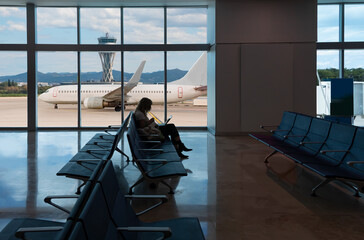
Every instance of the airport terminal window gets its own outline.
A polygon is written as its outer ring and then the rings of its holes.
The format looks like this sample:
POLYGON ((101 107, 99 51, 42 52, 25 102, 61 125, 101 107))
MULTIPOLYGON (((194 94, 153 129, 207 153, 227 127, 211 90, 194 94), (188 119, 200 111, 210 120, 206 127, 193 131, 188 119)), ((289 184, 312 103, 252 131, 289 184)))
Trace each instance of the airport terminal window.
POLYGON ((164 44, 164 8, 123 8, 124 20, 123 24, 124 28, 124 44, 164 44))
POLYGON ((171 44, 186 43, 207 43, 207 8, 167 8, 167 43, 171 44))
MULTIPOLYGON (((363 99, 364 98, 362 85, 364 73, 363 70, 364 50, 364 19, 363 14, 364 8, 364 4, 336 4, 318 5, 318 23, 317 64, 318 73, 321 79, 340 78, 354 78, 354 113, 356 117, 353 125, 364 126, 363 99), (325 22, 333 24, 326 24, 328 27, 320 29, 320 25, 325 26, 325 22), (323 42, 331 42, 329 45, 323 42), (332 31, 329 31, 331 25, 332 31), (336 28, 334 22, 336 22, 336 28)), ((330 84, 327 82, 323 82, 322 86, 317 88, 317 114, 330 114, 329 107, 331 101, 330 92, 330 84)))
POLYGON ((335 42, 339 41, 339 26, 340 22, 339 17, 339 5, 335 4, 337 5, 318 5, 318 22, 317 26, 318 30, 318 42, 335 42))
POLYGON ((349 5, 345 5, 345 12, 344 14, 345 18, 344 23, 345 21, 345 26, 344 37, 345 41, 364 41, 364 5, 362 4, 347 4, 349 5))
POLYGON ((1 114, 0 123, 0 127, 27 127, 27 73, 26 75, 27 67, 27 57, 26 52, 2 51, 0 53, 0 110, 1 114))
POLYGON ((38 127, 77 127, 77 94, 67 94, 66 91, 76 87, 77 91, 77 52, 37 52, 38 60, 38 72, 37 76, 38 92, 38 127), (48 89, 47 93, 44 92, 48 89))
POLYGON ((23 7, 0 7, 0 44, 6 43, 15 44, 25 44, 27 40, 26 25, 26 9, 23 7))
POLYGON ((120 31, 121 27, 121 13, 120 8, 80 8, 81 22, 81 44, 113 44, 115 43, 120 44, 121 40, 121 36, 120 31), (106 33, 111 38, 105 39, 99 37, 106 37, 106 33))
POLYGON ((121 121, 120 105, 121 103, 117 101, 113 101, 107 102, 102 99, 104 95, 114 91, 115 98, 119 99, 121 95, 121 61, 120 52, 82 52, 81 57, 81 126, 86 127, 99 127, 111 125, 119 125, 121 121), (119 108, 119 111, 115 111, 115 108, 119 108))
POLYGON ((0 7, 0 44, 5 43, 9 43, 13 44, 18 43, 26 43, 27 39, 26 24, 26 13, 25 8, 19 7, 0 7))
POLYGON ((168 88, 172 93, 167 95, 168 106, 167 111, 168 116, 173 115, 172 121, 178 126, 207 126, 207 89, 204 87, 207 86, 207 61, 206 52, 200 51, 194 52, 168 52, 167 57, 167 78, 168 88), (195 98, 190 98, 191 93, 195 98))
MULTIPOLYGON (((128 82, 142 60, 147 60, 139 86, 151 84, 152 89, 138 90, 133 88, 130 93, 148 97, 158 97, 155 108, 160 108, 156 116, 163 121, 167 117, 168 109, 174 106, 165 104, 165 95, 170 96, 175 93, 169 89, 165 94, 164 81, 172 82, 171 74, 175 68, 185 73, 197 59, 199 54, 208 49, 206 34, 207 28, 207 7, 117 7, 113 8, 107 7, 90 8, 86 7, 57 7, 29 5, 25 7, 0 7, 0 43, 5 51, 0 51, 0 58, 4 59, 0 68, 0 77, 16 76, 27 77, 27 56, 33 57, 34 49, 31 41, 27 44, 27 37, 35 36, 36 60, 35 69, 29 73, 36 72, 36 76, 29 78, 29 84, 38 84, 38 99, 27 107, 27 95, 23 96, 22 110, 21 124, 13 121, 3 127, 30 126, 33 130, 37 127, 101 127, 111 124, 120 124, 121 116, 126 116, 129 110, 135 109, 135 105, 130 106, 129 96, 125 95, 126 113, 122 105, 112 106, 111 102, 101 103, 106 106, 101 112, 115 114, 115 118, 110 118, 100 114, 100 109, 85 108, 83 101, 77 102, 78 89, 73 89, 79 82, 82 87, 90 84, 94 81, 100 83, 103 74, 108 71, 112 73, 114 84, 120 84, 120 81, 128 82), (111 61, 100 60, 100 55, 109 53, 115 52, 111 68, 103 69, 102 65, 110 65, 111 61), (9 74, 5 72, 15 66, 23 66, 23 70, 9 74), (53 101, 44 97, 48 94, 53 99, 60 95, 64 96, 61 101, 53 101), (29 29, 36 32, 27 34, 27 17, 29 21, 29 29), (34 19, 32 14, 27 15, 27 7, 34 12, 34 19), (23 59, 13 62, 16 57, 21 55, 23 59), (106 53, 104 47, 97 47, 108 44, 106 53), (30 108, 29 119, 27 121, 27 112, 30 108), (100 116, 98 121, 92 114, 100 116), (9 57, 9 52, 14 53, 9 57)), ((97 94, 101 95, 112 94, 112 89, 80 89, 81 96, 97 94)), ((206 123, 180 122, 177 126, 206 126, 206 123)), ((23 88, 27 89, 28 85, 21 83, 23 88)), ((96 104, 99 99, 92 99, 96 104)))
POLYGON ((53 8, 37 7, 37 17, 36 21, 37 25, 37 43, 46 44, 77 44, 77 8, 53 8))
POLYGON ((130 111, 134 111, 138 102, 141 98, 146 97, 150 98, 153 102, 152 110, 151 111, 156 117, 162 121, 164 120, 164 94, 157 91, 164 91, 164 52, 124 52, 124 82, 127 84, 132 75, 144 60, 146 61, 139 83, 132 91, 128 96, 127 103, 125 110, 125 117, 130 111))

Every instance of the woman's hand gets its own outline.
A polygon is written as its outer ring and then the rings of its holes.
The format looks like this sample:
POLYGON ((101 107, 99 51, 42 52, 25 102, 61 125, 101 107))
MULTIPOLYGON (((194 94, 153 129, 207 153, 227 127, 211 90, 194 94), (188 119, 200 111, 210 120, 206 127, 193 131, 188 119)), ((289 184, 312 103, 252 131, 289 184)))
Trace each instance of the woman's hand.
POLYGON ((148 124, 149 125, 153 123, 154 123, 154 118, 150 118, 152 119, 149 119, 148 124))

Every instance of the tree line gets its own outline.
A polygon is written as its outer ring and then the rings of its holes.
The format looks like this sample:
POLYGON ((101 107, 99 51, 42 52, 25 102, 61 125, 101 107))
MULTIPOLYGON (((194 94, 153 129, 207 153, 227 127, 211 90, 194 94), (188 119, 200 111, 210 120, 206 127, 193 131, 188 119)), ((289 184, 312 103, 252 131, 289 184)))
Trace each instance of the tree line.
MULTIPOLYGON (((26 96, 27 94, 27 85, 20 85, 16 82, 13 80, 8 79, 7 81, 1 82, 0 83, 0 96, 26 96)), ((38 86, 38 94, 40 94, 44 92, 51 87, 49 86, 38 86)))
MULTIPOLYGON (((349 69, 345 68, 344 71, 344 78, 353 78, 354 81, 364 81, 364 69, 362 68, 355 68, 349 69)), ((333 78, 338 78, 339 76, 339 69, 333 68, 330 68, 326 69, 319 69, 318 72, 321 80, 323 80, 333 78)))

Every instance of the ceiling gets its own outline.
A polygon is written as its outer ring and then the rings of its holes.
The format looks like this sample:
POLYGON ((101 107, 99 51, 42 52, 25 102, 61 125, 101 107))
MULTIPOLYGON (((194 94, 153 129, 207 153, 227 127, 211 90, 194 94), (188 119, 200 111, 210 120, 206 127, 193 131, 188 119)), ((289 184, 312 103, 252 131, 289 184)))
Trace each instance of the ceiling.
POLYGON ((33 3, 38 6, 104 6, 102 7, 109 6, 194 6, 209 5, 207 4, 215 1, 213 0, 139 0, 141 1, 135 0, 76 0, 16 0, 18 1, 10 0, 0 0, 0 5, 18 6, 20 5, 24 6, 27 3, 33 3))

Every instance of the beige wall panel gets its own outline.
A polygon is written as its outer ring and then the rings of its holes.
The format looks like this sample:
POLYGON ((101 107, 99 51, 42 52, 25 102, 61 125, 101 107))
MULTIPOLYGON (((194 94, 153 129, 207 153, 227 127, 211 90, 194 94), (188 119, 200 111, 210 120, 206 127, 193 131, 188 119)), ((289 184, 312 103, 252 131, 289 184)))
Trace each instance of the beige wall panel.
POLYGON ((283 110, 293 110, 293 49, 291 44, 243 44, 241 47, 241 132, 259 131, 259 125, 275 124, 280 122, 283 110))
POLYGON ((316 7, 317 2, 314 0, 249 0, 216 0, 216 43, 247 43, 270 42, 316 42, 316 7))

